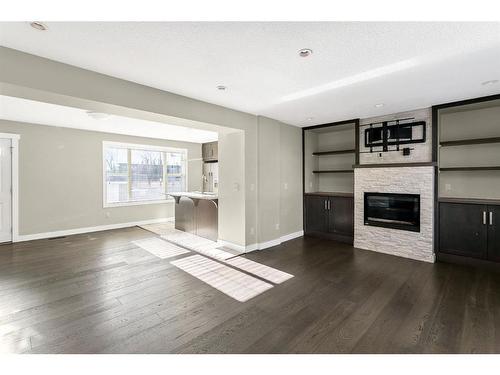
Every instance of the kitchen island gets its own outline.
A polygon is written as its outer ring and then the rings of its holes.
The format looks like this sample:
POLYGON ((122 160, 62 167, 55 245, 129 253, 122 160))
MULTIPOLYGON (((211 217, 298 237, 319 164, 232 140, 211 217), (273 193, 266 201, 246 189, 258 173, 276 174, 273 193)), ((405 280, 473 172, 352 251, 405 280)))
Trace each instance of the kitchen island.
POLYGON ((175 228, 216 242, 218 238, 218 198, 217 194, 196 192, 180 192, 176 193, 169 193, 175 200, 175 228))

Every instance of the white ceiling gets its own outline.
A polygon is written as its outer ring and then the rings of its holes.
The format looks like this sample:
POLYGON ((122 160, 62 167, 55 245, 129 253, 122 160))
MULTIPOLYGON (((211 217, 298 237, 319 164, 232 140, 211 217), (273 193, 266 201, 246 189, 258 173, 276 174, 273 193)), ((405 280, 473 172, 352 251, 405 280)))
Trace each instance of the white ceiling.
POLYGON ((12 121, 79 129, 134 136, 152 138, 200 143, 216 141, 219 135, 215 132, 168 124, 120 116, 97 113, 98 118, 90 117, 86 110, 23 99, 0 95, 0 118, 12 121))
POLYGON ((500 78, 500 23, 354 22, 294 23, 237 23, 233 22, 201 23, 166 22, 162 23, 48 22, 49 31, 38 31, 21 22, 2 22, 0 26, 0 44, 9 47, 95 71, 194 98, 301 126, 359 117, 363 118, 419 108, 450 101, 499 93, 500 83, 484 87, 481 82, 500 78), (314 52, 310 58, 300 58, 297 53, 300 48, 311 48, 314 52), (215 90, 221 84, 229 88, 225 91, 215 90), (379 103, 385 104, 380 108, 374 107, 379 103))

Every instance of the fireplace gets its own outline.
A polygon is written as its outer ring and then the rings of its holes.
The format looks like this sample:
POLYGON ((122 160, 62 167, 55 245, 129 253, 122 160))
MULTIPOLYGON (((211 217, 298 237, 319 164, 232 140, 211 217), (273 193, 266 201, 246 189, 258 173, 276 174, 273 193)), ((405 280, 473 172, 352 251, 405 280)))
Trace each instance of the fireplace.
POLYGON ((364 192, 364 224, 366 225, 390 228, 404 230, 420 232, 420 195, 416 194, 380 193, 364 192))

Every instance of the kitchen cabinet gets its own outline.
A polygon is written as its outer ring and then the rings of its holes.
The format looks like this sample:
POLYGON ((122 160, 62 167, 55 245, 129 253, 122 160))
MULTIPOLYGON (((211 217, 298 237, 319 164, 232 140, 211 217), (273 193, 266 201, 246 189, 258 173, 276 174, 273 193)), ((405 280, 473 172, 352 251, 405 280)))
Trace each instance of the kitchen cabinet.
POLYGON ((209 142, 211 143, 206 143, 202 144, 202 157, 203 161, 217 161, 218 159, 218 142, 209 142))
POLYGON ((341 195, 341 192, 338 196, 332 195, 306 194, 305 199, 305 234, 308 235, 326 238, 348 243, 353 243, 354 222, 353 213, 353 197, 348 194, 341 195))
POLYGON ((218 240, 218 195, 198 193, 172 193, 170 194, 175 200, 175 229, 196 235, 214 241, 218 240))
POLYGON ((500 206, 492 204, 468 203, 460 203, 440 202, 439 211, 439 253, 458 255, 492 261, 500 262, 500 228, 499 224, 500 216, 500 206))

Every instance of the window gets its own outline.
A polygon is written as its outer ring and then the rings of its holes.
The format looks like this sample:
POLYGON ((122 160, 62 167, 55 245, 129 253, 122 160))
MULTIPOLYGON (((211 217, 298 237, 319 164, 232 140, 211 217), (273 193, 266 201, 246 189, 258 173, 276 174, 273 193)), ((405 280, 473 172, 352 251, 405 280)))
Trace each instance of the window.
POLYGON ((113 143, 115 142, 103 142, 104 176, 104 206, 155 203, 167 200, 169 192, 186 191, 186 168, 187 150, 167 148, 153 146, 113 143))

